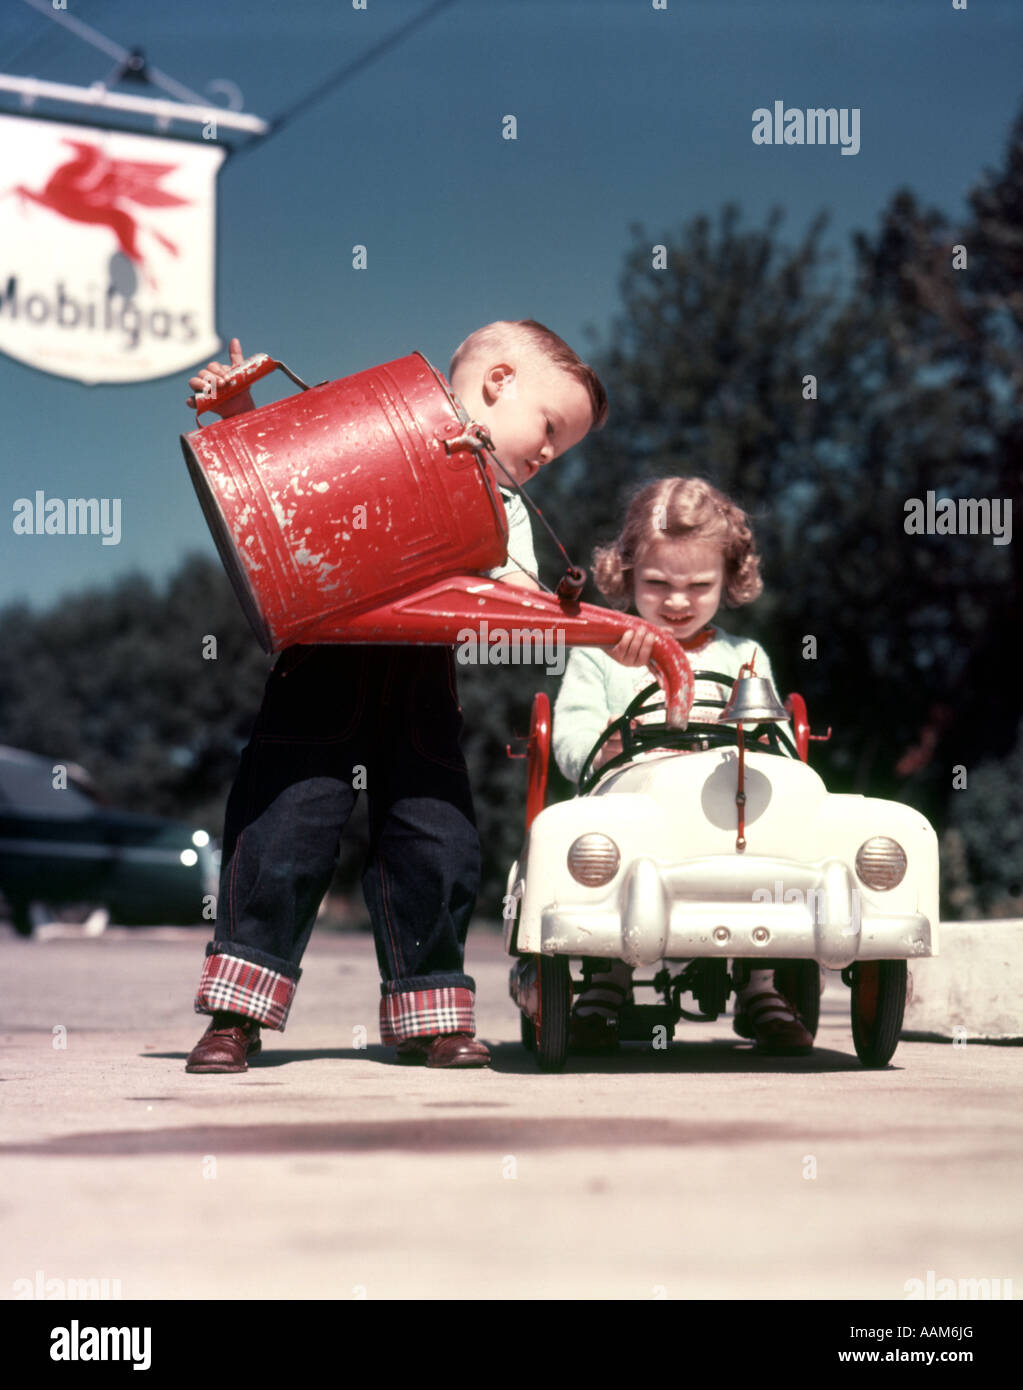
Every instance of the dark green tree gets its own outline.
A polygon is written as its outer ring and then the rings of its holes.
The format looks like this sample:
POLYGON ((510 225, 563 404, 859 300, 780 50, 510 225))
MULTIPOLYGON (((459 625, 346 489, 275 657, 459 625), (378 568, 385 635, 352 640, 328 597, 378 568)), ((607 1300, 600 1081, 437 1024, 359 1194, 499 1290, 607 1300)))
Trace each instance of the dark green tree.
MULTIPOLYGON (((613 404, 608 429, 587 441, 580 460, 552 473, 543 485, 545 510, 585 561, 593 544, 618 530, 629 491, 654 475, 696 473, 708 477, 750 510, 764 558, 766 594, 753 608, 731 618, 731 628, 764 639, 782 686, 806 693, 814 724, 835 726, 833 743, 817 746, 813 756, 832 788, 908 799, 942 826, 950 814, 952 766, 1004 755, 1015 743, 1021 703, 1005 657, 1019 623, 1019 546, 993 546, 991 536, 907 535, 906 502, 935 490, 939 496, 1020 499, 1020 364, 1023 156, 1018 122, 1004 170, 985 178, 959 227, 903 191, 893 198, 875 231, 855 237, 851 279, 825 282, 820 218, 793 250, 780 245, 777 216, 761 231, 742 230, 732 208, 714 226, 700 217, 660 243, 668 249, 663 269, 655 268, 653 238, 637 229, 622 281, 623 312, 597 361, 613 404), (803 388, 809 375, 816 379, 816 400, 803 388), (956 269, 965 244, 971 269, 956 269)), ((956 815, 979 810, 979 798, 958 799, 956 815)))
POLYGON ((187 559, 162 593, 142 576, 128 577, 108 589, 84 593, 38 615, 21 605, 1 615, 8 638, 7 658, 0 673, 0 735, 6 743, 86 767, 105 801, 132 810, 199 819, 217 834, 221 829, 225 795, 259 701, 267 662, 255 643, 220 564, 203 556, 187 559))

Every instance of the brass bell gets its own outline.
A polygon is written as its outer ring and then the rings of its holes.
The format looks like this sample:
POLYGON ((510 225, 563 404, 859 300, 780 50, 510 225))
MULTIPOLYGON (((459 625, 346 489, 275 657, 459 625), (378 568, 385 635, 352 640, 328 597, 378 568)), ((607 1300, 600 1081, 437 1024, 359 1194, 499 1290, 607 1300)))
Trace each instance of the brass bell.
POLYGON ((781 703, 772 682, 767 678, 741 673, 734 683, 730 698, 718 718, 718 722, 730 724, 756 724, 768 722, 789 722, 790 715, 781 703))

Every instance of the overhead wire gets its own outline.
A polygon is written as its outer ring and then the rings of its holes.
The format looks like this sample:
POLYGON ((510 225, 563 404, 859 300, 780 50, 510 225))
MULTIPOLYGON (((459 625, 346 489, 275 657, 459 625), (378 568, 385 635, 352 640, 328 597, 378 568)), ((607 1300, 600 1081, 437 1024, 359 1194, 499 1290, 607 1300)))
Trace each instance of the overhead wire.
POLYGON ((270 130, 263 140, 277 133, 286 125, 349 78, 355 75, 406 38, 417 28, 428 22, 458 0, 435 0, 434 4, 426 8, 407 22, 384 37, 358 57, 327 78, 305 96, 270 121, 270 130))

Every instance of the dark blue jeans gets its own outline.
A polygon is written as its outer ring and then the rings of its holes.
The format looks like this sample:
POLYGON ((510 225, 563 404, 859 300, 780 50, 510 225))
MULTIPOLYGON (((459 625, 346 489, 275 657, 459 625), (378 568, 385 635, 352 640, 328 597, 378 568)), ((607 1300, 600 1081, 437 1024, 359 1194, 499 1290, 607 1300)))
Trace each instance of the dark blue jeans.
MULTIPOLYGON (((463 948, 479 882, 479 843, 467 771, 459 742, 462 725, 449 647, 369 646, 295 646, 285 650, 275 666, 227 805, 216 938, 207 951, 261 967, 255 993, 267 995, 266 979, 295 982, 317 911, 333 873, 341 834, 362 788, 368 796, 370 847, 361 882, 372 921, 384 995, 427 993, 462 1006, 474 985, 463 969, 463 948)), ((236 991, 225 997, 241 1012, 250 1012, 236 991)), ((261 1013, 254 1004, 251 1015, 274 1027, 272 1011, 261 1013)))

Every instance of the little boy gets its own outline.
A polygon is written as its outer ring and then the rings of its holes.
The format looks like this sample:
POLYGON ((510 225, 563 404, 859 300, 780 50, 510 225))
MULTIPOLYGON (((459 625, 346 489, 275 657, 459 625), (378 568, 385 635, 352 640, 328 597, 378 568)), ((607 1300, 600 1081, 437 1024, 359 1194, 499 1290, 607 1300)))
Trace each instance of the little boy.
MULTIPOLYGON (((301 972, 299 964, 334 869, 338 841, 355 803, 354 769, 364 767, 371 843, 362 879, 382 980, 381 1041, 397 1046, 398 1060, 436 1067, 484 1066, 491 1058, 475 1034, 474 981, 463 972, 463 950, 479 880, 479 842, 467 772, 459 741, 462 724, 450 647, 366 645, 291 646, 282 653, 268 679, 264 699, 227 803, 216 938, 210 942, 194 1008, 213 1020, 185 1063, 188 1072, 240 1072, 260 1046, 260 1026, 283 1030, 301 972)), ((522 485, 607 419, 607 397, 597 376, 561 339, 534 320, 491 323, 465 339, 452 358, 449 381, 471 418, 488 429, 498 461, 522 485)), ((489 577, 538 588, 529 519, 520 497, 505 491, 510 536, 508 562, 489 577)), ((216 361, 189 380, 194 391, 206 391, 231 370, 216 361)), ((225 417, 254 407, 248 391, 219 409, 225 417)), ((244 361, 240 342, 230 341, 231 367, 244 361)))

